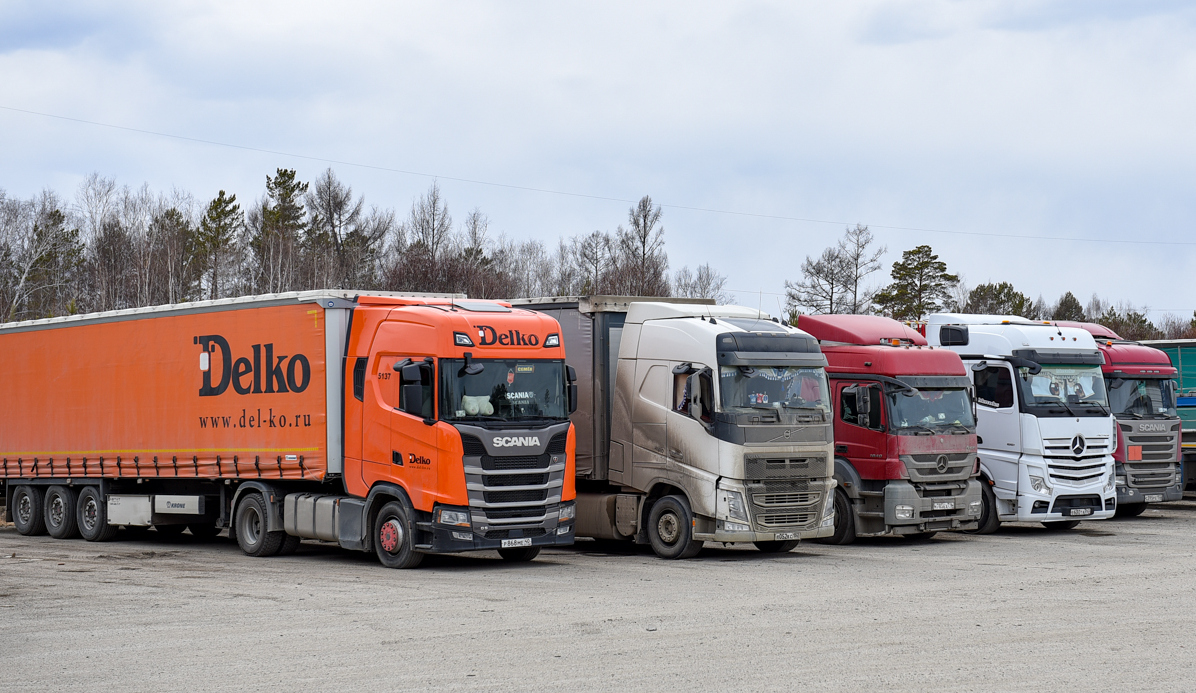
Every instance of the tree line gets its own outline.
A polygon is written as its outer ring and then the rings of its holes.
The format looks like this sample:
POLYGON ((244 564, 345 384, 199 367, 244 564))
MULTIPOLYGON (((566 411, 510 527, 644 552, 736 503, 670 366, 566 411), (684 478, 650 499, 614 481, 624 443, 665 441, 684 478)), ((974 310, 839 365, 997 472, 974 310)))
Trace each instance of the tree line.
POLYGON ((934 312, 1015 315, 1036 320, 1060 320, 1094 322, 1112 329, 1122 337, 1130 340, 1196 338, 1196 310, 1190 320, 1167 313, 1155 324, 1148 317, 1149 310, 1126 302, 1113 303, 1094 294, 1084 305, 1070 290, 1050 304, 1040 295, 1035 299, 1019 291, 1009 282, 984 283, 969 289, 959 275, 950 273, 945 264, 929 245, 919 245, 902 253, 901 259, 892 264, 889 284, 868 286, 868 277, 882 269, 880 259, 887 249, 877 246, 873 236, 866 226, 848 227, 836 245, 826 248, 818 258, 808 256, 800 267, 801 279, 785 281, 787 308, 791 322, 801 313, 878 314, 901 320, 919 320, 934 312))
POLYGON ((670 273, 661 210, 647 195, 629 210, 626 221, 611 231, 597 230, 559 239, 555 245, 492 234, 488 217, 477 208, 455 223, 440 187, 434 182, 403 217, 392 209, 369 205, 329 168, 312 181, 301 181, 294 169, 278 169, 266 179, 261 196, 248 205, 223 189, 205 203, 186 191, 154 192, 146 185, 133 189, 96 173, 86 178, 69 201, 50 189, 26 199, 10 197, 0 188, 0 322, 250 295, 316 289, 337 289, 460 293, 479 298, 600 294, 710 298, 726 304, 726 277, 707 264, 670 273))

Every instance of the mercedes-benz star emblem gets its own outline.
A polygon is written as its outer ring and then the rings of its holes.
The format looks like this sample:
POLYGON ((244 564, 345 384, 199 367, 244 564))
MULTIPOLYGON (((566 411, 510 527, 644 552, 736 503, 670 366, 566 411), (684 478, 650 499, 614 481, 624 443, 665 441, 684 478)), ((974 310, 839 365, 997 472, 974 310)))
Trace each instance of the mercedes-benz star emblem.
POLYGON ((1086 442, 1082 435, 1077 435, 1071 440, 1070 447, 1074 455, 1077 456, 1081 455, 1086 449, 1086 442))
POLYGON ((949 462, 948 457, 945 455, 940 455, 937 459, 937 469, 939 473, 944 473, 948 470, 949 462))

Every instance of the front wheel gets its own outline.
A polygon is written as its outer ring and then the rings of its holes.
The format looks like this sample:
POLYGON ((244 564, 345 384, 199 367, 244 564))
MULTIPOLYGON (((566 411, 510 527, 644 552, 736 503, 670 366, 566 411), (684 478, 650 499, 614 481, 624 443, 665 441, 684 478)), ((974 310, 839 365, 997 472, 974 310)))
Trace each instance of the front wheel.
POLYGON ((1079 525, 1081 521, 1075 520, 1069 520, 1067 521, 1055 521, 1043 522, 1041 523, 1046 529, 1054 531, 1060 531, 1073 529, 1079 525))
POLYGON ((801 543, 797 540, 783 540, 781 541, 758 541, 754 543, 758 550, 764 553, 787 553, 796 548, 801 543))
POLYGON ((512 562, 528 562, 534 560, 540 552, 540 547, 522 547, 524 548, 500 549, 497 551, 505 561, 512 562))
POLYGON ((820 543, 835 545, 843 545, 852 543, 856 540, 855 525, 855 516, 851 500, 841 488, 836 488, 833 499, 834 519, 834 532, 832 536, 819 539, 820 543))
POLYGON ((1000 521, 998 517, 997 511, 995 494, 992 490, 991 486, 986 480, 982 479, 980 481, 982 492, 982 511, 978 523, 978 527, 974 530, 965 530, 969 533, 976 534, 990 534, 995 532, 1000 526, 1000 521))
POLYGON ((423 560, 424 554, 417 552, 414 548, 413 528, 402 504, 396 501, 392 501, 383 506, 376 517, 373 530, 373 541, 375 552, 382 564, 387 568, 405 569, 417 567, 423 560))
POLYGON ((662 558, 671 559, 679 559, 690 558, 698 554, 704 542, 692 540, 692 531, 694 520, 688 502, 682 496, 667 496, 658 500, 653 506, 649 514, 648 531, 651 546, 656 554, 662 558))

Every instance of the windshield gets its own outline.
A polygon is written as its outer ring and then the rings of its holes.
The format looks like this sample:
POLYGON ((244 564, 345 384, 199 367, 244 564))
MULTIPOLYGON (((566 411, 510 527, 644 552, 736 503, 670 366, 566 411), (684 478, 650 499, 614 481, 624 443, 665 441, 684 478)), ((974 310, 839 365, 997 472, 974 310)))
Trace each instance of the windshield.
POLYGON ((754 366, 721 366, 720 371, 720 399, 722 410, 792 408, 816 409, 830 414, 829 389, 823 368, 786 366, 778 367, 754 366))
POLYGON ((1097 413, 1107 415, 1108 400, 1105 391, 1103 375, 1099 366, 1042 365, 1039 373, 1031 375, 1026 367, 1018 368, 1018 381, 1023 403, 1028 408, 1045 407, 1061 414, 1097 413))
POLYGON ((1142 418, 1176 418, 1177 414, 1173 381, 1166 379, 1112 378, 1107 382, 1110 406, 1114 415, 1125 416, 1134 416, 1142 418))
POLYGON ((442 359, 441 364, 441 390, 440 419, 447 421, 519 421, 533 419, 566 419, 568 415, 563 362, 557 361, 542 361, 522 359, 472 359, 471 364, 483 366, 482 372, 471 376, 464 372, 465 361, 461 359, 442 359))
POLYGON ((957 429, 961 427, 973 430, 975 423, 972 412, 971 398, 967 389, 920 389, 917 394, 908 394, 908 391, 893 391, 888 394, 890 407, 890 424, 894 430, 927 428, 934 429, 957 429))

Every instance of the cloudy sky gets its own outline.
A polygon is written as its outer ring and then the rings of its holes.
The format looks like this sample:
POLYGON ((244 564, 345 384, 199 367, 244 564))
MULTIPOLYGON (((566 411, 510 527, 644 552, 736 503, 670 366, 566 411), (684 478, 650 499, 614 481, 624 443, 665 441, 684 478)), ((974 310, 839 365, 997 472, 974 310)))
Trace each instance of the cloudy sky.
POLYGON ((868 224, 888 250, 882 281, 902 250, 928 243, 969 285, 1002 280, 1051 302, 1068 289, 1085 301, 1091 294, 1190 316, 1196 305, 1190 278, 1196 253, 1196 9, 1184 2, 940 2, 675 2, 230 3, 174 2, 49 3, 0 0, 0 189, 24 197, 48 187, 69 196, 92 171, 156 190, 185 189, 206 200, 223 188, 248 201, 261 196, 266 174, 287 166, 309 181, 328 165, 370 203, 405 211, 436 177, 457 220, 476 207, 490 216, 492 232, 546 241, 621 224, 631 203, 646 193, 662 205, 671 267, 709 262, 725 274, 740 301, 776 311, 785 280, 797 278, 803 257, 820 253, 849 224, 868 224), (223 146, 87 124, 26 111, 227 144, 223 146))

